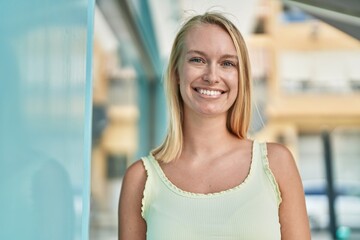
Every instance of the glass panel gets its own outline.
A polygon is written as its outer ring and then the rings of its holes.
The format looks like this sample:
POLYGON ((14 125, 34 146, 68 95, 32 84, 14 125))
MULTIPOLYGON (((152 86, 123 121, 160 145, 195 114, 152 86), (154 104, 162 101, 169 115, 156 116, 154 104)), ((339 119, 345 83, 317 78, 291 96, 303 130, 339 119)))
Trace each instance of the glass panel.
POLYGON ((0 239, 58 240, 75 239, 88 239, 89 192, 90 146, 91 72, 92 19, 94 4, 94 0, 78 0, 74 1, 60 0, 56 1, 38 0, 14 0, 0 2, 0 31, 0 154, 0 239))

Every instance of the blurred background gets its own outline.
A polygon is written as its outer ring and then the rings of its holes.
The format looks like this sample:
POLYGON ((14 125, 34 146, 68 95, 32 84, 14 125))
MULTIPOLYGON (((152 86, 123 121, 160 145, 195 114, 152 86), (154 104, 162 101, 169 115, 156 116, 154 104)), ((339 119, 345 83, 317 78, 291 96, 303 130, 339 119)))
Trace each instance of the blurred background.
POLYGON ((287 145, 295 156, 304 183, 308 212, 314 239, 360 239, 360 31, 360 3, 356 0, 339 1, 333 0, 322 1, 300 0, 296 1, 262 0, 243 1, 233 0, 212 1, 208 0, 139 0, 133 1, 97 0, 95 14, 92 156, 91 189, 91 225, 90 239, 117 239, 117 207, 122 178, 127 167, 161 142, 166 130, 167 116, 162 79, 174 37, 185 18, 211 10, 224 12, 238 27, 246 39, 252 64, 254 99, 250 137, 268 141, 274 141, 287 145))
POLYGON ((13 0, 0 2, 0 239, 59 240, 117 240, 117 208, 122 179, 126 168, 161 142, 166 132, 167 113, 162 81, 173 39, 185 18, 211 10, 224 12, 238 27, 244 36, 250 53, 253 80, 253 115, 249 137, 265 141, 273 141, 287 145, 294 155, 302 177, 313 238, 317 240, 338 239, 360 239, 360 0, 352 0, 145 0, 13 0))

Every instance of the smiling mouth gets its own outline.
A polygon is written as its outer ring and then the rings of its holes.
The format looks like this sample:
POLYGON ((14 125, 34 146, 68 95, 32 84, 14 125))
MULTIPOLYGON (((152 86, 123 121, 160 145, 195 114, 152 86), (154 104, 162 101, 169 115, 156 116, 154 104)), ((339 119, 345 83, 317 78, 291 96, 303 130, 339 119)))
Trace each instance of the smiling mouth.
POLYGON ((210 96, 218 96, 224 93, 225 93, 225 91, 217 90, 211 90, 199 88, 194 88, 195 91, 203 95, 210 96))

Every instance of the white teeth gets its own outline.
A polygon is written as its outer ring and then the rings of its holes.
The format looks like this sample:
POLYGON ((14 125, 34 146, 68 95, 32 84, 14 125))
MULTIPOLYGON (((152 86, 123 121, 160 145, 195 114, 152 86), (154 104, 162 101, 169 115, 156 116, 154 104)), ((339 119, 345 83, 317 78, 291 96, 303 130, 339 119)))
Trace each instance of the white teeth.
POLYGON ((198 89, 198 92, 201 94, 211 96, 216 96, 221 94, 221 91, 213 90, 198 89))

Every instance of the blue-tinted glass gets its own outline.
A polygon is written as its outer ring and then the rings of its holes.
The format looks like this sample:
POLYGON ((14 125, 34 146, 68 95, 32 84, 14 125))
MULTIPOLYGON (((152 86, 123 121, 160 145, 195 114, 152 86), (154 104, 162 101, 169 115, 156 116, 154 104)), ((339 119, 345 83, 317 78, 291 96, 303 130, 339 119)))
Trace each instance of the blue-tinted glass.
POLYGON ((92 19, 94 0, 12 0, 10 1, 0 1, 0 239, 56 240, 77 239, 87 239, 89 191, 89 168, 90 136, 89 132, 91 99, 91 68, 92 19))

